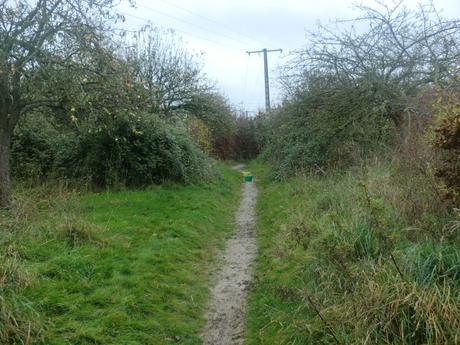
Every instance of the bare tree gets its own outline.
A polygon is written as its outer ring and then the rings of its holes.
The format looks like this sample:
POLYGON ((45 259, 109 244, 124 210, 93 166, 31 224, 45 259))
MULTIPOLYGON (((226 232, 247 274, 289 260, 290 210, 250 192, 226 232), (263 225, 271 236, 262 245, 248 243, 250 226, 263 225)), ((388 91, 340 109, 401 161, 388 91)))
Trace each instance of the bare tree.
MULTIPOLYGON (((319 25, 318 30, 308 35, 309 44, 304 49, 294 53, 294 57, 285 71, 284 81, 288 91, 306 87, 305 83, 313 76, 331 76, 347 85, 367 83, 368 87, 379 92, 387 92, 395 96, 415 94, 421 85, 437 82, 444 82, 456 76, 460 70, 460 20, 444 20, 431 3, 427 5, 420 5, 416 11, 410 10, 404 6, 404 0, 389 2, 375 1, 375 6, 357 6, 363 15, 351 20, 341 20, 330 26, 319 25)), ((396 111, 393 118, 394 122, 399 122, 399 115, 396 111)))
POLYGON ((111 10, 114 5, 112 0, 77 0, 73 1, 55 0, 38 0, 33 2, 1 0, 0 5, 0 185, 0 207, 7 207, 11 204, 10 153, 10 147, 13 131, 20 118, 35 108, 49 104, 50 100, 44 95, 40 93, 40 87, 47 82, 47 75, 57 69, 62 69, 69 60, 81 49, 87 49, 97 44, 94 39, 97 33, 109 29, 106 23, 115 18, 111 10))

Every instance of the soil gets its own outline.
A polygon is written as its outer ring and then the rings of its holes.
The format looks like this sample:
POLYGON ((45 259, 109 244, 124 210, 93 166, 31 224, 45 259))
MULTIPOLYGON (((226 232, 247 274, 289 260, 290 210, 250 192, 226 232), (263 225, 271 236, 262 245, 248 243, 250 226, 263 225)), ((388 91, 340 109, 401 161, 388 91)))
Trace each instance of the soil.
MULTIPOLYGON (((203 345, 239 345, 244 343, 244 326, 247 292, 252 279, 254 262, 257 251, 257 247, 254 228, 255 224, 255 207, 257 190, 254 182, 244 182, 242 188, 242 198, 235 217, 235 232, 228 241, 225 250, 222 255, 222 266, 216 275, 215 284, 211 291, 210 301, 205 316, 207 321, 201 335, 203 345)), ((238 165, 232 168, 241 171, 244 165, 238 165)))

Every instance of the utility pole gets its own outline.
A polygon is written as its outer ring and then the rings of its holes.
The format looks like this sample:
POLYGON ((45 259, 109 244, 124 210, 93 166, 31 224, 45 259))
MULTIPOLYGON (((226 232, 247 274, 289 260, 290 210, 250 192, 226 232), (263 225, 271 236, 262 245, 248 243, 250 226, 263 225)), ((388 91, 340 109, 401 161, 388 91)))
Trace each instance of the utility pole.
POLYGON ((264 69, 265 89, 265 102, 266 112, 270 112, 270 102, 269 85, 268 64, 268 58, 267 53, 272 52, 282 52, 282 49, 275 49, 269 50, 266 48, 263 49, 258 51, 247 51, 247 54, 250 55, 254 53, 263 53, 264 55, 264 69))

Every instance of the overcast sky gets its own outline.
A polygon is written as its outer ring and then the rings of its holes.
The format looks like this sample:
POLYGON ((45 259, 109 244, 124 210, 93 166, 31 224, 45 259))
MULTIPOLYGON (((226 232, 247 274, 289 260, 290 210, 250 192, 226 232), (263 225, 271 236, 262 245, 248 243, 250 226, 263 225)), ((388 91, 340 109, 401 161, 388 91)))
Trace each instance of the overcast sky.
MULTIPOLYGON (((281 95, 277 82, 277 66, 282 65, 291 51, 301 48, 306 43, 305 30, 313 30, 319 21, 323 24, 337 18, 353 18, 357 13, 352 8, 354 0, 190 0, 136 0, 136 9, 125 5, 121 7, 121 12, 126 15, 126 29, 137 29, 149 21, 158 27, 174 29, 182 38, 189 49, 203 54, 204 71, 209 79, 214 82, 220 91, 228 97, 233 104, 245 110, 252 111, 264 108, 263 54, 247 56, 246 50, 275 49, 282 48, 284 53, 269 53, 269 62, 271 97, 272 104, 279 102, 281 95)), ((445 16, 451 18, 460 18, 460 0, 434 0, 435 7, 443 12, 445 16)), ((407 7, 416 6, 418 0, 406 0, 407 7)), ((366 0, 359 3, 370 4, 374 1, 366 0)))

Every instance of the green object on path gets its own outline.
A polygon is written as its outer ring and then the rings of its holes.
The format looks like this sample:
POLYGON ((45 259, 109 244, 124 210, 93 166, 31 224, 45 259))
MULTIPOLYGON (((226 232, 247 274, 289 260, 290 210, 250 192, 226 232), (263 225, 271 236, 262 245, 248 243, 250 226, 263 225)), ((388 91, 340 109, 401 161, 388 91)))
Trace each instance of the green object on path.
POLYGON ((247 182, 252 182, 253 176, 251 175, 245 175, 244 177, 244 181, 247 182))

